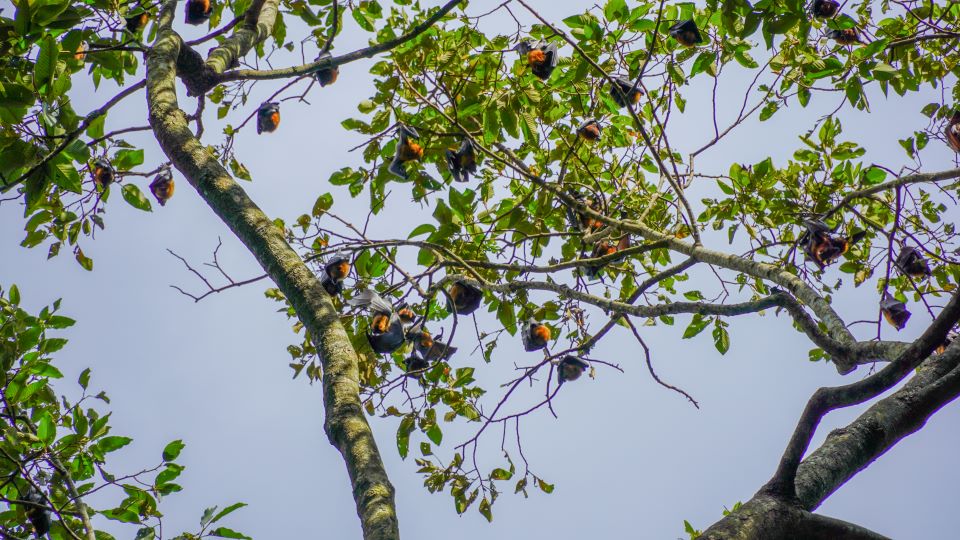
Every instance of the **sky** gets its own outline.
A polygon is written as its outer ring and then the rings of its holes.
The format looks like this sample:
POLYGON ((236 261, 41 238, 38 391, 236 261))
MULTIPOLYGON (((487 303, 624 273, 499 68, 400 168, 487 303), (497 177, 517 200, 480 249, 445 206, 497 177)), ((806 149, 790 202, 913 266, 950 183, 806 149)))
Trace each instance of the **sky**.
MULTIPOLYGON (((86 367, 93 367, 92 388, 105 388, 112 400, 114 433, 134 437, 135 443, 110 456, 116 472, 132 472, 158 463, 162 447, 172 439, 184 439, 182 492, 163 498, 164 531, 194 530, 205 507, 242 501, 250 505, 230 516, 224 524, 257 538, 361 538, 344 464, 324 435, 321 388, 302 379, 292 380, 285 346, 296 341, 289 321, 263 293, 266 281, 227 291, 195 303, 169 286, 199 291, 202 286, 167 249, 196 264, 207 261, 221 239, 220 264, 238 280, 262 274, 251 256, 176 172, 178 191, 167 206, 145 215, 113 197, 107 209, 107 228, 84 248, 95 261, 95 271, 86 273, 67 254, 48 261, 45 248, 23 249, 23 209, 10 203, 0 204, 0 285, 19 284, 26 305, 34 309, 63 297, 62 312, 79 322, 61 334, 71 340, 56 361, 67 376, 57 389, 74 396, 76 376, 86 367)), ((428 494, 411 458, 399 459, 394 441, 397 419, 369 418, 393 484, 403 538, 447 538, 453 530, 461 540, 538 537, 566 540, 584 538, 685 538, 683 520, 702 530, 720 518, 723 508, 748 499, 771 475, 807 398, 817 387, 859 380, 866 368, 841 378, 830 364, 807 362, 808 341, 781 315, 730 318, 731 351, 718 355, 707 332, 692 340, 680 340, 684 326, 644 328, 659 376, 691 393, 702 405, 699 410, 651 380, 638 347, 628 333, 614 332, 591 355, 619 363, 625 373, 599 368, 596 377, 565 385, 554 402, 557 419, 544 410, 522 420, 523 450, 535 472, 557 486, 550 496, 531 489, 529 499, 507 492, 498 499, 491 524, 473 509, 458 517, 449 494, 428 494)), ((350 150, 364 139, 339 128, 341 119, 361 116, 355 104, 374 92, 365 61, 343 66, 338 83, 310 94, 308 104, 285 103, 280 131, 259 137, 249 128, 237 138, 236 152, 255 178, 242 186, 269 216, 291 220, 310 209, 318 193, 333 192, 339 215, 366 216, 366 196, 355 199, 325 181, 332 172, 361 158, 350 150)), ((947 537, 955 528, 953 514, 960 471, 941 465, 956 457, 960 413, 953 403, 834 494, 817 512, 861 524, 893 538, 947 537)), ((794 104, 767 123, 752 123, 698 158, 698 170, 727 170, 732 160, 748 164, 771 154, 782 163, 800 144, 795 135, 837 104, 826 99, 805 110, 794 104)), ((924 103, 941 100, 940 91, 927 88, 908 98, 873 96, 873 112, 843 114, 845 137, 869 148, 863 161, 904 159, 896 140, 926 124, 917 112, 924 103)), ((705 75, 687 93, 690 107, 673 118, 670 136, 684 154, 703 143, 708 106, 705 75)), ((371 236, 390 237, 415 226, 421 218, 398 188, 385 213, 371 223, 371 236)), ((456 361, 477 367, 481 381, 502 381, 511 375, 513 363, 525 362, 518 338, 501 345, 489 366, 475 354, 456 361)), ((875 314, 875 291, 863 287, 837 296, 836 307, 848 321, 875 314)), ((142 92, 111 113, 106 127, 147 124, 142 92)), ((587 2, 529 2, 553 22, 589 6, 587 2)), ((856 407, 830 414, 820 428, 814 446, 834 428, 852 421, 865 407, 856 407)), ((96 106, 114 90, 107 85, 97 92, 78 87, 74 107, 83 112, 96 106)), ((953 167, 953 153, 933 149, 926 158, 925 171, 953 167)), ((336 54, 364 46, 366 37, 348 29, 337 41, 336 54)), ((445 428, 444 451, 470 436, 474 427, 445 428)), ((912 323, 897 339, 914 338, 928 319, 916 309, 912 323)), ((205 143, 218 143, 221 124, 212 117, 206 123, 205 143)), ((256 84, 250 108, 283 83, 256 84)), ((147 145, 146 170, 163 161, 155 145, 147 145)), ((484 448, 492 463, 498 458, 498 434, 484 448)), ((735 77, 726 92, 735 97, 745 83, 735 77)), ((187 40, 203 32, 178 25, 187 40)), ((228 117, 236 125, 251 108, 228 117)), ((181 106, 194 110, 181 88, 181 106)), ((464 332, 462 351, 472 348, 464 332)))

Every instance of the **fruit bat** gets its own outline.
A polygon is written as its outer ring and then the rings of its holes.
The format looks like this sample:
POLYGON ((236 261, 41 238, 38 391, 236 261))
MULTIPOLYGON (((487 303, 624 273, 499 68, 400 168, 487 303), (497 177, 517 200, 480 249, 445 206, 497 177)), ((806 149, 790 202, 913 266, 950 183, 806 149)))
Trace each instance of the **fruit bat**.
POLYGON ((458 349, 443 343, 439 343, 435 342, 430 333, 420 323, 410 329, 407 335, 407 339, 413 343, 415 351, 424 359, 428 361, 448 360, 458 349))
POLYGON ((343 287, 343 281, 347 276, 351 269, 351 263, 349 258, 340 251, 334 254, 325 262, 321 278, 321 284, 330 296, 336 296, 342 293, 343 287))
POLYGON ((860 231, 847 238, 841 236, 833 235, 831 229, 821 221, 808 221, 803 222, 807 229, 799 239, 799 243, 804 249, 805 254, 816 263, 820 269, 826 267, 848 251, 851 246, 860 240, 866 235, 866 231, 860 231))
POLYGON ((817 18, 831 18, 835 16, 839 10, 840 4, 834 0, 814 0, 811 9, 813 16, 817 18))
POLYGON ((401 322, 404 327, 405 331, 409 331, 416 319, 416 315, 406 302, 399 304, 396 310, 401 322))
POLYGON ((199 25, 207 21, 210 17, 212 12, 213 6, 212 0, 187 0, 185 10, 185 24, 199 25))
POLYGON ((477 170, 476 148, 470 139, 464 139, 457 151, 448 149, 446 152, 447 165, 455 181, 462 182, 467 182, 471 174, 476 174, 477 170))
POLYGON ((165 206, 166 202, 173 196, 175 188, 175 183, 171 172, 169 168, 164 168, 156 176, 149 186, 151 192, 161 206, 165 206))
POLYGON ((884 292, 883 298, 880 304, 881 311, 886 321, 898 330, 902 330, 906 325, 911 315, 904 303, 899 301, 888 293, 884 292))
POLYGON ((558 56, 556 43, 547 43, 540 41, 531 44, 528 40, 521 40, 514 48, 525 60, 534 75, 543 80, 548 80, 557 64, 558 56))
POLYGON ((542 349, 547 345, 551 337, 551 331, 549 327, 531 318, 523 326, 521 330, 521 337, 524 348, 527 352, 530 352, 542 349))
POLYGON ((681 44, 687 47, 692 47, 705 42, 695 22, 692 20, 680 21, 670 27, 669 34, 677 40, 681 44))
MULTIPOLYGON (((572 229, 585 233, 590 233, 595 232, 603 227, 603 222, 578 211, 574 208, 568 207, 567 216, 572 229)), ((594 211, 600 213, 602 212, 602 207, 598 200, 583 195, 582 193, 575 192, 570 194, 579 202, 594 211)))
POLYGON ((946 127, 944 133, 947 142, 951 149, 960 154, 960 111, 958 111, 953 114, 946 127))
POLYGON ((94 182, 99 188, 103 189, 114 181, 115 177, 115 172, 110 162, 105 158, 97 158, 93 163, 91 170, 91 175, 94 182))
POLYGON ((149 20, 149 13, 146 11, 140 11, 140 12, 125 18, 127 31, 133 34, 140 32, 146 25, 149 20))
MULTIPOLYGON (((612 255, 630 247, 630 240, 629 235, 625 235, 615 244, 608 239, 602 240, 596 244, 590 258, 598 258, 612 255)), ((595 279, 601 271, 609 262, 605 263, 592 264, 584 267, 584 272, 587 277, 591 279, 595 279)))
POLYGON ((474 312, 480 306, 482 298, 482 291, 476 287, 464 280, 459 280, 454 282, 448 290, 449 296, 447 304, 448 310, 453 311, 460 315, 468 315, 474 312))
POLYGON ((45 508, 44 499, 41 493, 33 487, 30 486, 24 497, 24 500, 35 504, 26 507, 26 514, 33 527, 38 538, 43 537, 49 533, 51 522, 50 512, 45 508))
POLYGON ((931 271, 926 260, 917 248, 910 246, 902 248, 894 263, 897 268, 904 274, 908 275, 915 278, 923 278, 930 275, 931 271))
POLYGON ((367 289, 360 292, 347 302, 351 305, 357 307, 365 307, 372 315, 367 337, 372 349, 379 354, 389 354, 401 347, 406 339, 402 321, 391 304, 387 302, 374 291, 367 289))
POLYGON ((573 381, 578 379, 585 370, 589 368, 589 364, 581 358, 576 356, 568 355, 563 357, 557 366, 558 380, 558 384, 562 384, 566 381, 573 381))
POLYGON ((936 348, 935 353, 937 354, 943 354, 948 346, 956 340, 960 338, 960 333, 955 331, 951 331, 946 335, 944 340, 941 345, 936 348))
POLYGON ((424 371, 429 367, 429 361, 416 355, 412 355, 405 360, 405 371, 408 377, 414 378, 418 378, 422 376, 424 371))
POLYGON ((259 106, 257 117, 257 133, 260 134, 264 132, 272 132, 276 130, 279 125, 280 121, 279 103, 275 102, 265 102, 259 106))
MULTIPOLYGON (((335 83, 339 74, 339 69, 337 65, 332 67, 326 68, 316 71, 315 76, 321 87, 323 87, 335 83)), ((329 52, 325 52, 317 57, 316 61, 319 61, 332 58, 332 56, 329 52)))
POLYGON ((74 58, 82 63, 85 60, 88 47, 86 42, 80 42, 74 54, 74 58))
POLYGON ((631 104, 635 105, 639 102, 643 92, 639 87, 635 87, 633 81, 623 77, 610 75, 613 82, 610 88, 610 94, 619 107, 624 108, 631 104))
POLYGON ((838 30, 834 29, 830 30, 826 33, 826 37, 834 40, 843 45, 851 45, 855 43, 861 43, 859 35, 855 28, 849 28, 838 30))
POLYGON ((388 169, 390 173, 403 179, 407 179, 408 175, 404 163, 411 161, 417 161, 422 158, 424 151, 423 147, 415 140, 410 139, 420 139, 418 132, 413 128, 404 124, 400 124, 398 128, 398 141, 395 155, 388 169))
POLYGON ((593 142, 599 140, 602 132, 602 128, 596 120, 592 119, 588 119, 579 126, 577 130, 578 135, 585 140, 593 142))

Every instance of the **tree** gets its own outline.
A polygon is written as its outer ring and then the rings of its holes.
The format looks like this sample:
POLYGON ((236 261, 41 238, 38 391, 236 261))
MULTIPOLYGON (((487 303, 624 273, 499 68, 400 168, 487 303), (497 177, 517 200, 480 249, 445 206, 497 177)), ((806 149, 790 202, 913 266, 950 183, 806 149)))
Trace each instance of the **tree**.
MULTIPOLYGON (((175 2, 121 4, 18 1, 13 19, 3 19, 4 46, 1 189, 25 208, 25 247, 47 246, 52 258, 66 246, 87 271, 94 263, 82 248, 105 223, 104 210, 114 189, 135 209, 154 209, 135 179, 143 175, 161 188, 172 165, 255 257, 275 286, 267 291, 296 322, 299 343, 290 347, 294 374, 322 384, 326 433, 347 467, 365 539, 399 538, 393 490, 367 415, 396 417, 398 452, 406 458, 413 443, 428 491, 449 491, 459 513, 472 506, 489 519, 500 491, 553 490, 553 484, 534 473, 521 450, 520 418, 546 410, 585 370, 617 370, 619 364, 590 354, 600 342, 618 334, 634 337, 654 380, 697 405, 693 396, 654 373, 648 334, 685 321, 684 339, 709 330, 719 354, 730 349, 729 318, 767 312, 796 327, 813 344, 809 359, 833 364, 842 375, 875 368, 861 379, 813 393, 774 473, 755 495, 698 536, 702 538, 882 538, 860 526, 812 513, 824 499, 960 393, 960 346, 950 333, 960 319, 955 225, 951 223, 960 169, 930 165, 945 160, 941 140, 960 150, 952 100, 925 90, 955 82, 957 6, 857 3, 839 8, 829 1, 791 2, 628 3, 618 0, 562 19, 546 16, 523 0, 512 0, 488 11, 456 0, 428 9, 402 1, 388 10, 379 3, 242 1, 213 4, 207 36, 185 42, 175 2), (252 178, 233 144, 246 133, 278 130, 272 109, 252 101, 254 83, 276 81, 264 103, 286 107, 323 91, 341 67, 372 56, 375 92, 342 127, 362 135, 363 163, 341 169, 328 178, 337 197, 369 195, 368 216, 342 216, 333 193, 319 193, 310 212, 288 223, 267 218, 237 181, 252 178), (892 92, 897 100, 921 95, 926 126, 896 134, 907 156, 864 163, 865 146, 842 138, 844 118, 892 92), (489 364, 533 328, 548 329, 548 347, 517 363, 517 374, 496 393, 479 385, 483 362, 460 363, 470 336, 489 364), (398 310, 404 301, 432 336, 405 329, 411 343, 389 354, 375 354, 367 334, 385 331, 362 300, 374 289, 398 310), (748 165, 741 132, 787 117, 797 107, 817 114, 784 125, 801 143, 792 153, 773 152, 748 165), (361 220, 385 219, 410 200, 431 211, 431 218, 390 238, 371 238, 361 220), (808 454, 817 426, 834 409, 874 401, 866 413, 808 454), (97 87, 111 79, 121 90, 82 118, 73 108, 72 84, 88 79, 97 87), (114 120, 109 111, 145 89, 149 126, 114 120), (123 139, 136 131, 148 132, 170 163, 142 169, 145 149, 123 139), (875 289, 875 302, 843 316, 833 300, 860 286, 875 289), (502 463, 489 469, 478 455, 495 427, 504 431, 502 463), (372 44, 345 54, 332 55, 342 32, 368 32, 372 44), (926 325, 914 341, 886 339, 882 311, 896 327, 926 325), (474 435, 456 447, 443 446, 444 429, 465 422, 474 435), (339 253, 351 268, 342 293, 332 263, 339 253), (492 317, 474 317, 463 299, 472 291, 492 317), (696 142, 674 129, 695 113, 696 142), (742 87, 730 109, 720 80, 742 87), (212 124, 224 126, 215 146, 204 145, 212 124), (932 320, 907 319, 908 302, 932 320), (204 112, 207 100, 218 106, 216 118, 204 112), (180 105, 195 98, 194 114, 180 105), (913 373, 906 385, 878 400, 913 373), (521 401, 527 387, 539 397, 521 401), (455 339, 462 351, 446 356, 455 339)), ((36 462, 32 447, 57 460, 56 440, 39 436, 7 457, 9 489, 22 489, 33 473, 14 465, 36 462)), ((97 513, 76 495, 55 495, 60 537, 93 536, 93 524, 69 521, 70 512, 97 513)), ((135 495, 143 504, 122 519, 152 528, 154 486, 135 495)), ((256 279, 214 284, 184 257, 182 262, 209 287, 197 299, 256 279)), ((35 404, 60 426, 68 409, 48 400, 35 404)), ((52 493, 68 493, 72 476, 59 472, 52 493)), ((13 325, 11 341, 30 331, 13 325)), ((20 512, 6 522, 26 527, 20 512)), ((152 189, 162 206, 170 193, 152 189)))

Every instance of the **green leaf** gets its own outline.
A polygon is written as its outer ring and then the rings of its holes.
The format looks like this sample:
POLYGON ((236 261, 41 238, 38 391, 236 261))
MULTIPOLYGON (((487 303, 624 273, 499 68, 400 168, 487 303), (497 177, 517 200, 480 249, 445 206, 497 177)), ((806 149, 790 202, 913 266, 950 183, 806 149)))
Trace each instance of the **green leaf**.
POLYGON ((427 234, 431 233, 437 230, 433 224, 428 223, 424 223, 414 228, 412 232, 408 235, 408 239, 427 234))
POLYGON ((483 497, 478 507, 478 511, 486 518, 488 522, 492 522, 492 512, 491 505, 487 497, 483 497))
POLYGON ((699 314, 695 314, 691 322, 685 330, 683 335, 683 339, 689 339, 699 334, 708 325, 709 321, 699 314))
POLYGON ((34 87, 38 90, 46 86, 48 93, 54 78, 56 74, 57 60, 60 52, 59 45, 56 40, 52 35, 47 35, 40 41, 40 49, 34 69, 34 87))
POLYGON ((324 193, 317 198, 312 209, 312 217, 319 217, 322 215, 332 207, 334 201, 333 196, 329 193, 324 193))
POLYGON ((414 417, 411 415, 406 415, 401 421, 397 433, 397 445, 399 454, 403 459, 407 456, 409 449, 409 445, 410 435, 415 427, 414 417))
POLYGON ((132 439, 128 437, 116 436, 108 436, 101 439, 97 442, 97 447, 104 453, 112 452, 125 446, 132 442, 132 439))
POLYGON ((212 536, 217 537, 237 539, 253 540, 248 536, 233 530, 225 527, 219 527, 208 533, 212 536))
POLYGON ((144 211, 152 211, 152 206, 150 202, 135 184, 127 183, 121 187, 122 195, 125 201, 135 208, 144 211))
POLYGON ((507 480, 512 479, 513 473, 504 469, 500 468, 495 468, 491 473, 491 478, 495 480, 507 480))
POLYGON ((730 344, 728 331, 723 327, 718 324, 714 328, 712 332, 716 349, 722 354, 726 354, 729 349, 730 344))
POLYGON ((21 295, 16 284, 11 285, 8 293, 8 297, 11 304, 15 306, 19 305, 21 299, 21 295))
POLYGON ((247 504, 242 502, 238 502, 231 505, 222 510, 213 517, 210 523, 215 523, 222 518, 240 508, 247 506, 247 504))
POLYGON ((549 494, 553 492, 555 488, 555 486, 546 482, 542 479, 537 478, 538 487, 545 493, 549 494))
POLYGON ((438 425, 434 424, 428 429, 426 433, 429 439, 436 445, 440 445, 443 437, 442 432, 438 425))
POLYGON ((117 152, 111 160, 111 163, 114 168, 119 171, 128 171, 144 162, 144 149, 138 149, 134 150, 128 149, 124 149, 117 152))
POLYGON ((37 435, 39 439, 49 446, 55 440, 56 434, 56 426, 49 412, 43 411, 41 416, 37 424, 37 435))
POLYGON ((83 389, 87 389, 91 373, 91 369, 86 367, 81 373, 78 379, 78 383, 83 389))
POLYGON ((162 457, 163 461, 168 462, 172 461, 178 458, 185 445, 181 440, 175 440, 166 445, 162 453, 162 457))

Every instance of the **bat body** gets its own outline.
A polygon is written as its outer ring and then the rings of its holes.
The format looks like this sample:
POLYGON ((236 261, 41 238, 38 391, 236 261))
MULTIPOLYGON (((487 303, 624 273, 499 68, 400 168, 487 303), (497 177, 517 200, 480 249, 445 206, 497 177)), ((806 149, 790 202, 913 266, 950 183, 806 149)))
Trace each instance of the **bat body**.
POLYGON ((199 25, 209 20, 212 12, 213 6, 212 0, 187 0, 185 10, 185 24, 199 25))
POLYGON ((557 46, 553 43, 547 43, 540 41, 534 43, 524 40, 518 43, 514 48, 525 60, 532 73, 542 80, 548 80, 557 64, 558 57, 557 46))
POLYGON ((521 330, 521 337, 524 348, 527 352, 531 352, 545 348, 551 337, 551 331, 549 327, 531 318, 523 326, 521 330))
POLYGON ((49 532, 51 524, 51 516, 49 510, 43 507, 44 501, 42 494, 31 486, 24 496, 24 500, 42 506, 28 506, 26 509, 27 516, 33 527, 38 538, 46 536, 49 532))
POLYGON ((455 181, 462 182, 467 182, 471 174, 476 174, 477 170, 477 166, 476 151, 473 143, 468 139, 464 139, 460 146, 456 151, 447 149, 446 153, 447 165, 455 181))
POLYGON ((351 263, 349 258, 338 251, 326 261, 321 278, 321 283, 329 295, 336 296, 342 293, 343 287, 343 280, 348 276, 351 269, 351 263))
POLYGON ((139 12, 125 18, 126 30, 134 35, 143 30, 149 20, 149 13, 145 11, 141 11, 139 12))
POLYGON ((568 355, 563 357, 557 366, 558 380, 558 384, 562 384, 566 381, 573 381, 578 379, 589 366, 589 364, 581 358, 576 356, 568 355))
POLYGON ((613 83, 610 88, 610 92, 611 96, 620 108, 624 108, 631 104, 635 105, 639 103, 641 97, 644 93, 639 87, 635 87, 633 81, 621 76, 611 76, 613 83))
POLYGON ((960 111, 953 114, 945 129, 944 134, 947 142, 951 149, 960 154, 960 111))
MULTIPOLYGON (((573 208, 568 208, 567 216, 572 229, 585 233, 590 233, 595 232, 603 227, 603 222, 597 219, 590 217, 583 213, 577 211, 573 208)), ((598 200, 585 196, 581 193, 575 192, 571 194, 578 201, 595 212, 602 213, 602 206, 598 200)))
POLYGON ((820 221, 805 221, 804 223, 807 229, 798 242, 803 246, 805 254, 817 264, 820 269, 826 267, 848 251, 850 247, 865 236, 865 231, 858 232, 848 238, 832 234, 832 230, 827 225, 820 221))
POLYGON ((91 170, 91 175, 94 182, 101 190, 113 182, 115 178, 115 172, 110 162, 104 158, 98 158, 93 163, 91 170))
POLYGON ((397 313, 406 332, 408 332, 413 325, 416 319, 416 313, 410 308, 408 304, 404 302, 399 305, 396 310, 397 313))
POLYGON ((897 268, 904 274, 908 275, 915 278, 923 278, 930 275, 931 271, 926 260, 917 248, 910 246, 902 248, 894 263, 897 268))
POLYGON ((943 342, 935 351, 936 354, 943 354, 947 348, 955 341, 960 338, 960 334, 956 331, 952 331, 948 333, 943 342))
MULTIPOLYGON (((617 243, 613 243, 607 239, 602 240, 596 244, 590 258, 598 258, 612 255, 630 247, 630 240, 628 235, 624 235, 617 243)), ((595 279, 606 265, 607 263, 587 265, 584 269, 585 275, 591 279, 595 279)))
POLYGON ((421 137, 414 128, 400 123, 398 130, 398 143, 396 149, 395 155, 389 167, 389 172, 400 178, 405 179, 409 178, 404 164, 411 161, 418 161, 423 157, 424 150, 417 140, 421 137))
POLYGON ((840 5, 836 0, 815 0, 812 4, 811 9, 813 16, 817 18, 832 18, 838 13, 840 5))
POLYGON ((273 102, 265 102, 259 107, 257 115, 257 133, 260 134, 264 132, 273 132, 278 128, 280 121, 279 103, 273 102))
POLYGON ((418 378, 422 376, 424 371, 429 367, 429 363, 426 359, 413 355, 412 355, 405 360, 405 371, 408 377, 414 378, 418 378))
MULTIPOLYGON (((335 83, 339 75, 339 69, 336 65, 332 67, 318 70, 315 74, 317 80, 321 87, 323 87, 335 83)), ((316 61, 332 58, 332 55, 328 52, 326 52, 317 57, 316 61)))
POLYGON ((583 139, 592 142, 594 142, 600 139, 602 132, 602 128, 596 120, 592 119, 588 119, 579 126, 576 133, 583 139))
POLYGON ((881 312, 888 323, 895 327, 898 331, 903 329, 906 325, 912 313, 907 309, 905 304, 901 302, 885 291, 883 298, 880 304, 881 312))
POLYGON ((416 325, 410 329, 407 335, 408 340, 413 342, 414 348, 421 358, 431 362, 441 360, 448 360, 458 349, 443 343, 436 343, 431 334, 421 325, 416 325))
POLYGON ((681 21, 670 27, 669 31, 670 35, 676 39, 680 44, 689 47, 693 47, 704 42, 704 40, 699 29, 694 21, 691 19, 685 21, 681 21))
POLYGON ((166 202, 173 196, 175 189, 175 183, 171 172, 169 168, 164 168, 156 176, 149 186, 151 192, 161 206, 165 206, 166 202))
POLYGON ((452 284, 448 291, 449 295, 447 304, 448 310, 452 311, 460 315, 468 315, 474 312, 480 306, 482 298, 482 291, 464 280, 458 280, 452 284))
POLYGON ((825 36, 843 45, 850 45, 861 42, 858 31, 854 28, 847 28, 838 30, 834 29, 827 32, 825 36))
POLYGON ((368 289, 358 293, 355 297, 349 300, 348 304, 358 307, 365 307, 372 315, 370 327, 367 333, 367 337, 372 349, 379 354, 390 354, 402 346, 405 341, 405 333, 401 319, 391 304, 387 302, 374 291, 368 289))

